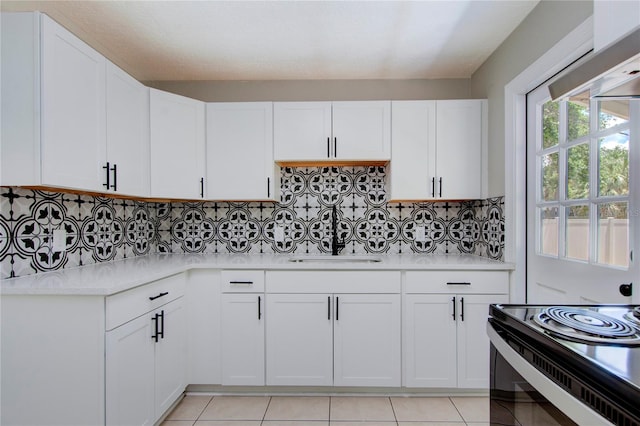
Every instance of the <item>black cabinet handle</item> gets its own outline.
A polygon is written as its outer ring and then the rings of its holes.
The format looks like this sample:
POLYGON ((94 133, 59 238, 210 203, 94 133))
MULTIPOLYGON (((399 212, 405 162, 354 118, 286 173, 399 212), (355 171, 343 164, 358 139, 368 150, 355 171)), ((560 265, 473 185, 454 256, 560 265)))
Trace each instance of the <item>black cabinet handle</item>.
POLYGON ((110 187, 110 163, 108 162, 107 161, 106 166, 101 167, 106 171, 106 183, 103 184, 104 187, 108 190, 110 187))
POLYGON ((113 183, 111 186, 112 189, 117 192, 117 164, 114 164, 111 170, 113 173, 113 183))
POLYGON ((461 297, 460 301, 461 305, 461 313, 460 317, 463 322, 464 320, 464 297, 461 297))
POLYGON ((432 197, 435 197, 435 177, 432 177, 432 197))
POLYGON ((441 199, 442 195, 442 177, 440 177, 439 180, 439 196, 441 199))
POLYGON ((261 318, 261 296, 258 296, 258 320, 262 319, 261 318))
POLYGON ((253 281, 229 281, 229 284, 236 285, 253 285, 253 281))
POLYGON ((201 177, 200 182, 200 194, 201 198, 204 198, 204 179, 205 178, 201 177))
POLYGON ((330 137, 328 137, 327 140, 327 158, 330 158, 330 137))
POLYGON ((152 301, 161 297, 165 296, 169 294, 169 292, 162 292, 158 294, 159 295, 149 297, 149 300, 152 301))
POLYGON ((333 152, 334 158, 337 158, 337 137, 334 137, 334 154, 333 152))
POLYGON ((455 297, 452 297, 451 301, 452 301, 453 308, 453 312, 452 317, 455 322, 456 318, 456 302, 455 297))
POLYGON ((159 315, 157 314, 155 314, 151 319, 154 323, 154 334, 150 337, 156 342, 158 342, 159 332, 159 326, 158 319, 159 315))
POLYGON ((336 311, 336 321, 340 320, 339 319, 339 297, 336 297, 336 307, 335 305, 336 311))
POLYGON ((327 309, 328 316, 328 320, 332 319, 331 318, 330 314, 331 312, 331 304, 330 302, 331 298, 332 297, 328 296, 328 311, 327 309))
POLYGON ((163 309, 159 315, 160 321, 160 329, 159 334, 158 332, 160 338, 164 339, 164 311, 163 309))
POLYGON ((267 198, 270 198, 270 179, 271 178, 267 177, 267 198))
POLYGON ((471 285, 471 283, 469 282, 447 282, 447 285, 471 285))

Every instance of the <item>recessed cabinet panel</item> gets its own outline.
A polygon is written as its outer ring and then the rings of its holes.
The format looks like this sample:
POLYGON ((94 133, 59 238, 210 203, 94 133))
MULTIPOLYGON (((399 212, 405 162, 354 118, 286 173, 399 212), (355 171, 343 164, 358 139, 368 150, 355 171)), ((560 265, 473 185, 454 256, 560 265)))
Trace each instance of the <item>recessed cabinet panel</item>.
POLYGON ((205 186, 205 106, 203 102, 150 88, 150 140, 151 196, 158 198, 189 199, 203 199, 205 186))
POLYGON ((394 200, 428 199, 435 197, 435 173, 436 101, 392 101, 393 121, 392 132, 393 150, 393 157, 388 169, 388 175, 391 195, 394 200))
POLYGON ((400 360, 401 356, 401 330, 400 295, 355 294, 351 295, 336 295, 334 329, 334 386, 400 386, 401 382, 400 360))
POLYGON ((247 103, 207 103, 207 198, 217 200, 279 200, 279 169, 274 168, 273 151, 273 104, 269 102, 251 102, 247 103))
POLYGON ((454 304, 453 295, 406 295, 404 301, 404 322, 403 326, 404 346, 404 360, 405 376, 404 385, 408 387, 429 387, 452 388, 457 386, 456 321, 453 315, 454 304))
POLYGON ((483 116, 483 100, 447 100, 437 102, 436 127, 436 164, 437 198, 450 199, 482 199, 482 145, 484 128, 482 124, 483 116))
POLYGON ((268 294, 266 307, 269 314, 267 325, 266 357, 267 363, 266 385, 298 385, 331 386, 333 382, 333 302, 331 295, 325 294, 268 294))
POLYGON ((391 151, 391 112, 390 101, 351 101, 347 102, 274 102, 274 143, 275 161, 282 162, 320 163, 333 162, 383 162, 390 159, 391 151))
POLYGON ((264 351, 265 343, 264 312, 264 296, 260 294, 242 293, 244 294, 226 293, 222 295, 222 342, 221 346, 222 354, 222 385, 265 385, 265 357, 264 351))
POLYGON ((153 334, 152 323, 146 314, 106 334, 106 423, 110 425, 154 425, 154 391, 153 387, 155 371, 154 366, 154 341, 150 338, 153 334))
POLYGON ((93 191, 103 190, 103 174, 99 165, 104 162, 105 154, 105 58, 45 15, 41 15, 42 33, 42 81, 41 144, 42 184, 93 191))
POLYGON ((493 303, 508 303, 508 294, 498 295, 459 295, 457 301, 459 310, 457 328, 458 350, 458 387, 465 388, 486 389, 489 384, 489 361, 490 343, 486 331, 489 307, 493 303))
POLYGON ((333 126, 333 158, 346 161, 389 160, 391 156, 391 105, 389 101, 365 101, 361 102, 333 102, 332 108, 333 126))
POLYGON ((116 193, 142 197, 149 197, 149 89, 137 81, 119 68, 107 61, 106 68, 106 160, 109 164, 108 169, 103 169, 109 178, 107 191, 116 193))
POLYGON ((321 159, 326 160, 330 158, 331 138, 331 102, 274 102, 274 153, 276 161, 303 161, 315 159, 321 159))
POLYGON ((393 157, 389 167, 389 199, 393 201, 482 199, 486 186, 486 100, 439 100, 437 101, 396 101, 392 102, 393 114, 393 157))

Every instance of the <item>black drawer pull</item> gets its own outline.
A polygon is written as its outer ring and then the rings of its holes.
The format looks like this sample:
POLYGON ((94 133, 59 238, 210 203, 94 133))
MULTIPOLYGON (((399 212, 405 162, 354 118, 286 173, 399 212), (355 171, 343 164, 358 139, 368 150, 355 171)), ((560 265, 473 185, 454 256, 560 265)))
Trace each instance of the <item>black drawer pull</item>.
POLYGON ((230 281, 229 284, 236 285, 253 285, 253 281, 230 281))
POLYGON ((149 300, 152 301, 161 297, 165 296, 169 294, 169 292, 162 292, 158 294, 159 295, 149 297, 149 300))
POLYGON ((447 282, 447 285, 471 285, 471 283, 469 282, 447 282))

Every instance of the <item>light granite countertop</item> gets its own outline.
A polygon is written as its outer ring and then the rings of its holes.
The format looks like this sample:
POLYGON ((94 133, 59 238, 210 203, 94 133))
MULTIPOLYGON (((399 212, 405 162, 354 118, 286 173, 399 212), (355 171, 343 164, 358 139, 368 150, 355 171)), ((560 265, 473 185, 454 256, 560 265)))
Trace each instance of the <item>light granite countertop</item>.
POLYGON ((172 275, 194 269, 253 269, 276 270, 397 270, 401 271, 416 270, 498 270, 507 271, 515 269, 513 264, 491 260, 487 258, 471 255, 377 255, 359 256, 340 255, 336 261, 329 256, 268 254, 156 254, 141 257, 89 265, 10 279, 0 281, 0 295, 88 295, 107 296, 139 286, 172 275), (292 258, 305 260, 292 262, 292 258), (376 262, 367 261, 375 258, 376 262))

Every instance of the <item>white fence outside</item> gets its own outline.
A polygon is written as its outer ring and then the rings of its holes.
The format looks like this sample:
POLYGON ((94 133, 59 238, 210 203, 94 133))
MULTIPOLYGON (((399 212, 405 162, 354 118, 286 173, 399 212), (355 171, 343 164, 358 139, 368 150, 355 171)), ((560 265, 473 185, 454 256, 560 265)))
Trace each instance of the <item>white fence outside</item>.
MULTIPOLYGON (((598 263, 620 266, 628 266, 628 235, 629 223, 628 219, 607 218, 599 222, 598 231, 598 263)), ((569 219, 567 223, 566 242, 566 258, 589 260, 589 219, 569 219)), ((558 256, 558 218, 542 219, 542 254, 558 256)))

